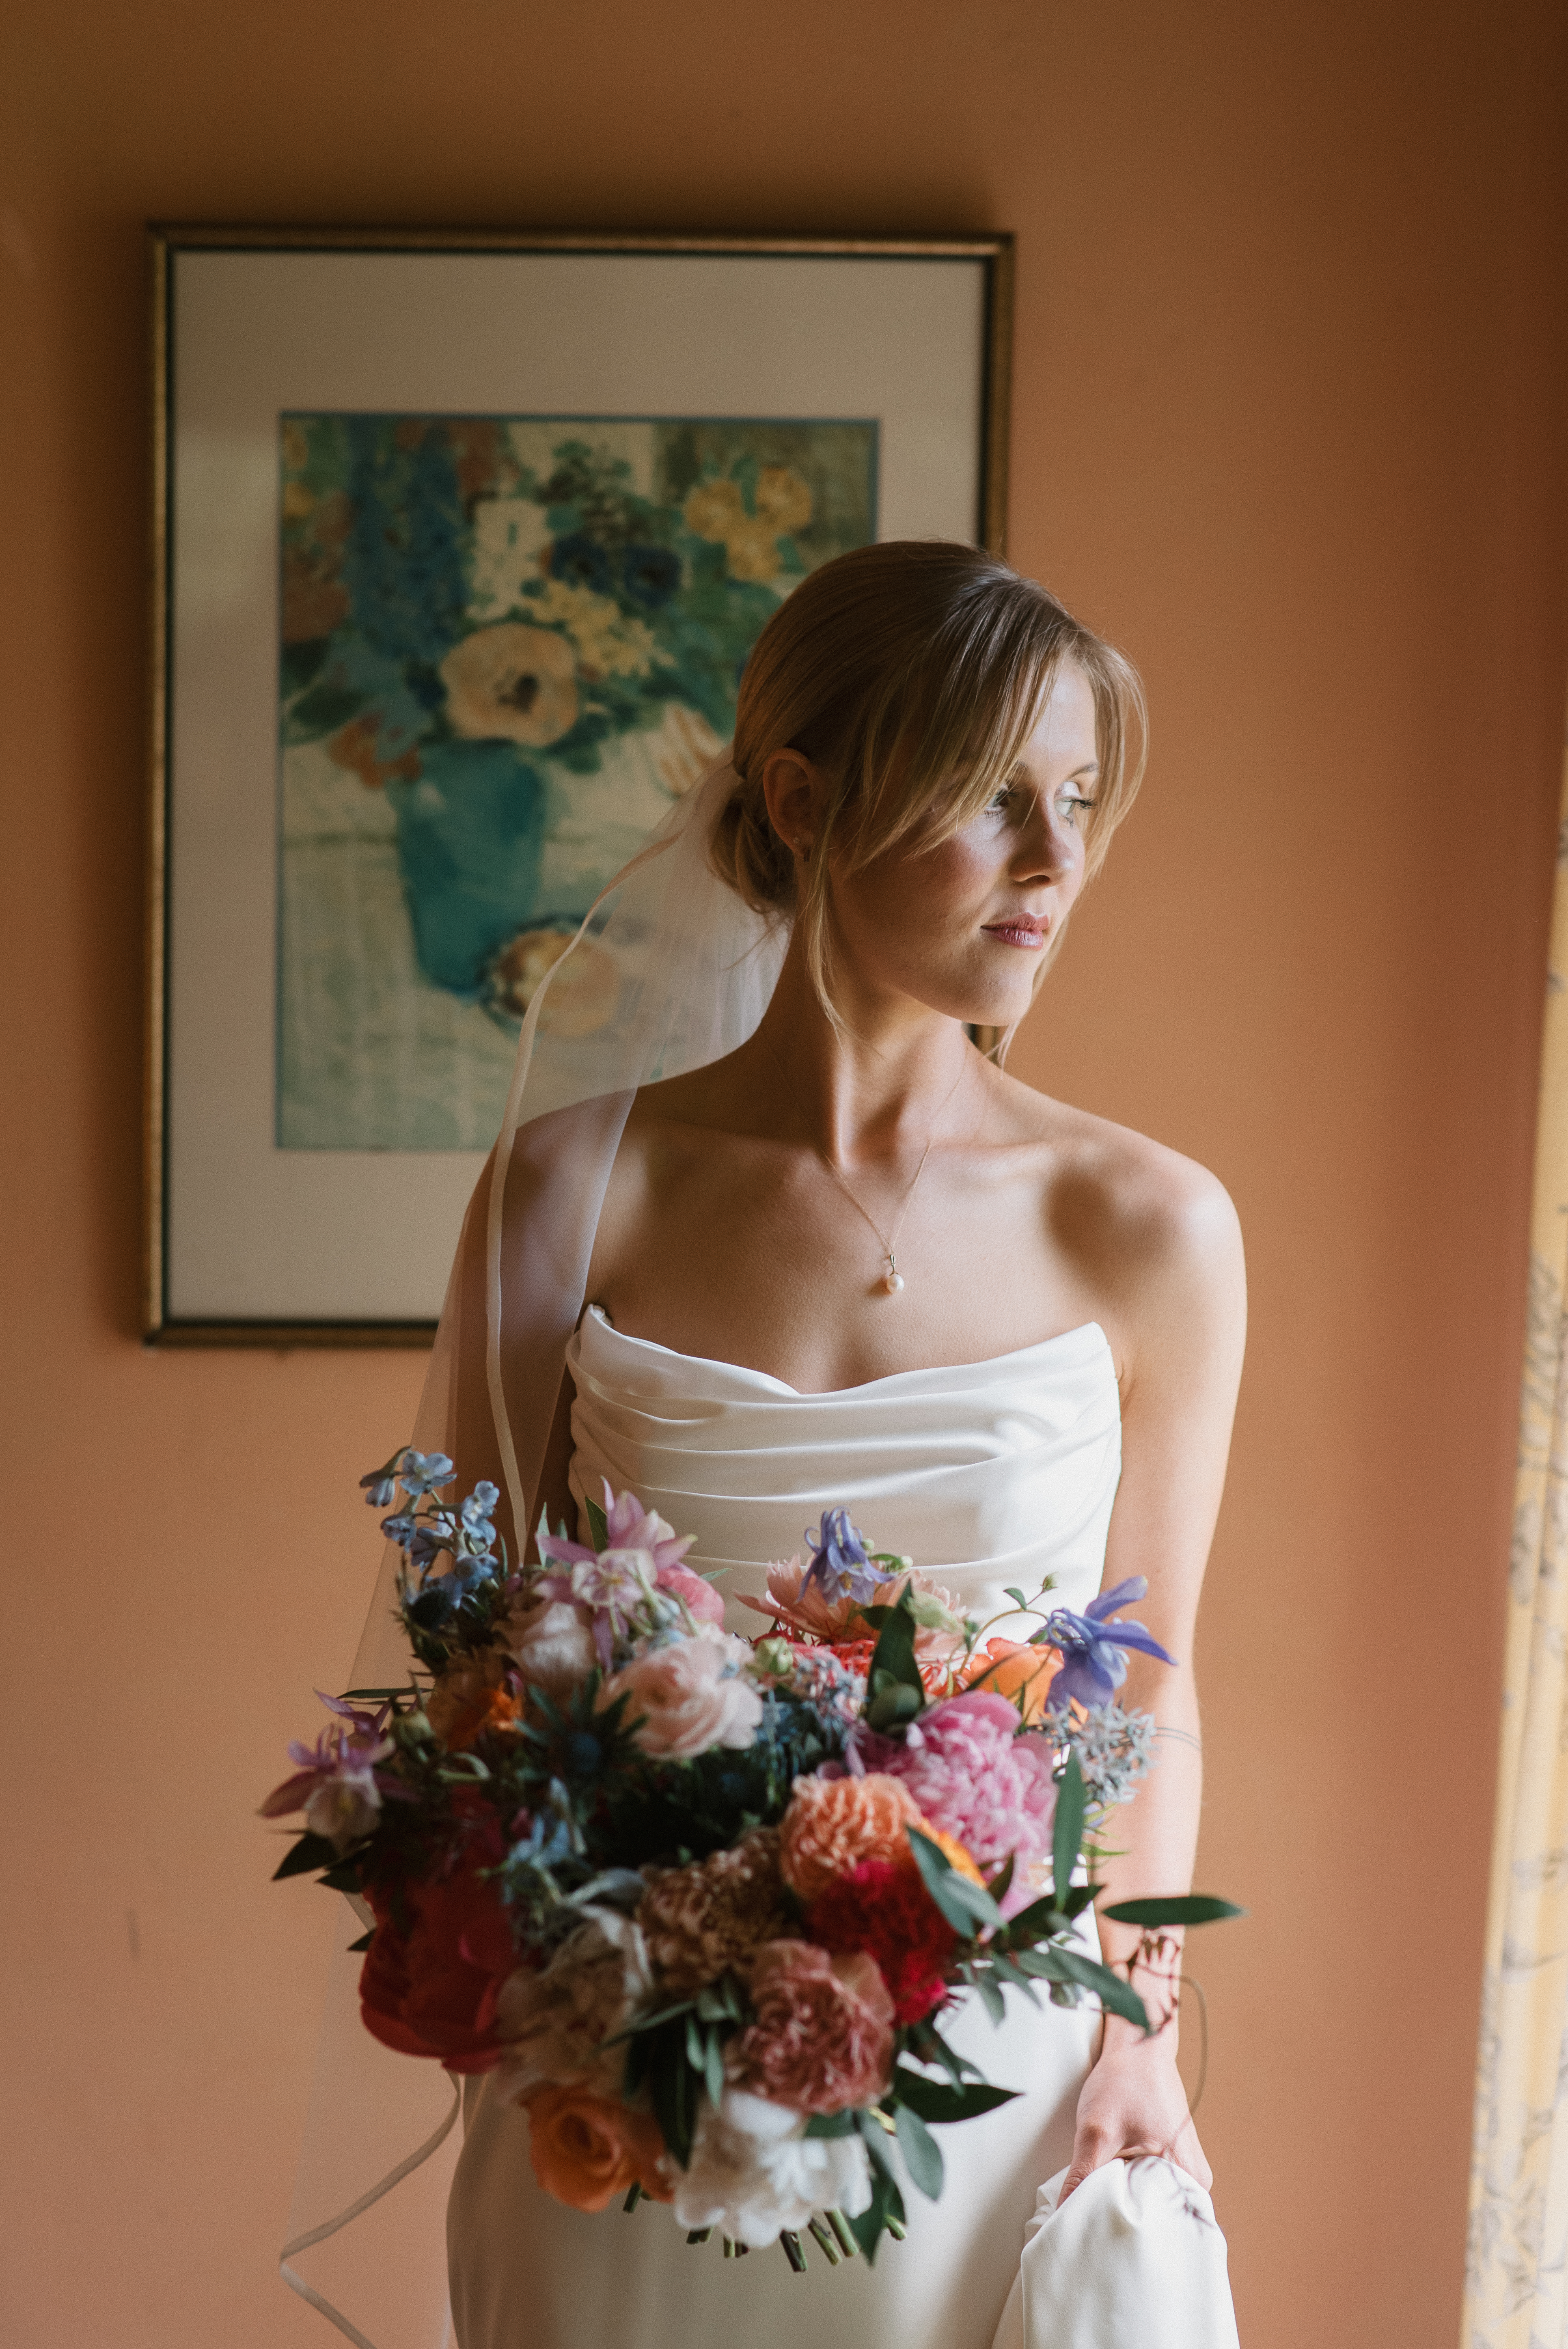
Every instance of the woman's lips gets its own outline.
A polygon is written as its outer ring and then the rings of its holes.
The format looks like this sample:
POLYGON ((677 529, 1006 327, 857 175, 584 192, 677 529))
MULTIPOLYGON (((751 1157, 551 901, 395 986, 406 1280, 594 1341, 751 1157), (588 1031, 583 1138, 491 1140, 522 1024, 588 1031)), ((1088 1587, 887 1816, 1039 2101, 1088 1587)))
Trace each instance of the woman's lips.
POLYGON ((984 926, 986 934, 1012 946, 1037 951, 1044 946, 1046 935, 1045 926, 1026 921, 1011 921, 984 926))

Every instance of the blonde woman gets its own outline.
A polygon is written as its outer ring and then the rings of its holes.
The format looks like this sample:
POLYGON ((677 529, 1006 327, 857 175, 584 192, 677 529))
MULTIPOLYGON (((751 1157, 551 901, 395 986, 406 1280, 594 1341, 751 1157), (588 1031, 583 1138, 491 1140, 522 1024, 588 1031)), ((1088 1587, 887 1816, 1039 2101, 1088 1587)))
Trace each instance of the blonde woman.
MULTIPOLYGON (((1049 1574, 1070 1608, 1135 1575, 1149 1584, 1138 1611, 1176 1665, 1134 1656, 1123 1696, 1159 1723, 1158 1765, 1117 1819, 1113 1894, 1171 1894, 1190 1887, 1202 1785, 1192 1652, 1200 1589, 1221 1493, 1243 1340, 1243 1271, 1235 1215, 1214 1177, 1157 1143, 1035 1092, 975 1047, 971 1027, 1012 1031, 1027 1009, 1138 784, 1142 707, 1133 672, 1041 588, 973 548, 922 543, 868 547, 811 574, 768 624, 744 675, 733 752, 681 804, 596 942, 627 974, 618 1022, 583 1041, 542 1002, 459 1258, 421 1441, 446 1436, 463 1485, 493 1475, 519 1526, 574 1515, 605 1476, 696 1538, 690 1565, 723 1571, 731 1629, 756 1628, 744 1605, 824 1506, 837 1505, 986 1617, 1049 1574)), ((943 2027, 988 2076, 1025 2090, 1013 2105, 946 2133, 948 2188, 877 2261, 793 2276, 782 2259, 736 2263, 686 2246, 665 2213, 587 2217, 546 2198, 532 2175, 526 2110, 473 2083, 449 2220, 451 2302, 460 2349, 1091 2349, 1234 2341, 1205 2162, 1177 2070, 1174 2019, 1150 2037, 1083 2009, 1016 2005, 1000 2027, 962 2007, 943 2027)), ((1102 1921, 1106 1955, 1126 1964, 1134 1936, 1102 1921)), ((1171 2006, 1169 1980, 1139 1981, 1158 2012, 1171 2006)))

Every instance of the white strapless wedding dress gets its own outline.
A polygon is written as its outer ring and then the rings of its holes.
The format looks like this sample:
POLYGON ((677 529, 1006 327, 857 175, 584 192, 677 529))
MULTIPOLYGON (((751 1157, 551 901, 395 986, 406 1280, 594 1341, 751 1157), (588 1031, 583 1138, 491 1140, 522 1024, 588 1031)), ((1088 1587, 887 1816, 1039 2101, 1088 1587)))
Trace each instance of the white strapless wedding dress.
MULTIPOLYGON (((975 2003, 948 2013, 944 2032, 991 2080, 1026 2092, 993 2114, 941 2131, 947 2184, 934 2206, 909 2189, 909 2239, 882 2244, 874 2271, 858 2258, 831 2271, 813 2247, 803 2276, 777 2250, 725 2261, 716 2241, 691 2248, 665 2209, 578 2214, 545 2196, 532 2178, 525 2114, 500 2106, 483 2085, 472 2095, 448 2215, 451 2302, 459 2349, 1231 2349, 1235 2341, 1221 2237, 1205 2194, 1169 2163, 1112 2164, 1082 2187, 1057 2220, 1047 2185, 1069 2159, 1078 2095, 1093 2054, 1094 2016, 1012 1999, 997 2028, 975 2003)), ((723 1574, 729 1628, 755 1633, 762 1619, 738 1599, 764 1593, 767 1564, 799 1552, 824 1506, 843 1505, 878 1548, 908 1554, 982 1619, 1007 1608, 1006 1585, 1031 1595, 1048 1573, 1061 1601, 1079 1609, 1099 1589, 1121 1451, 1118 1383, 1108 1341, 1095 1324, 984 1363, 892 1374, 834 1394, 802 1394, 765 1373, 684 1356, 619 1332, 591 1308, 571 1348, 574 1493, 630 1490, 696 1541, 691 1564, 723 1574)))

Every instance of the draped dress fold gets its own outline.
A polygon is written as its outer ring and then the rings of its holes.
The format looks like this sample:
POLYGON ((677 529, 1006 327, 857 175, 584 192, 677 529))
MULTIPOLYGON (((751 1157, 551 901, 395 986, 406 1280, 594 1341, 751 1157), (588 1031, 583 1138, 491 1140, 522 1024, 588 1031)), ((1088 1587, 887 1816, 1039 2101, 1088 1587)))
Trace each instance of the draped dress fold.
MULTIPOLYGON (((878 1548, 907 1554, 981 1619, 1010 1611, 1009 1584, 1031 1597, 1047 1573, 1060 1602, 1080 1609, 1099 1589, 1120 1461, 1119 1390, 1109 1342, 1094 1323, 985 1362, 896 1373, 838 1392, 807 1395, 757 1370, 688 1357, 615 1330, 597 1308, 588 1309, 567 1357, 575 1387, 572 1487, 577 1498, 628 1489, 696 1541, 688 1563, 721 1576, 729 1629, 755 1633, 763 1619, 738 1601, 765 1593, 767 1564, 796 1555, 824 1506, 843 1505, 878 1548)), ((547 2198, 532 2178, 525 2113, 496 2103, 487 2080, 472 2096, 448 2218, 452 2306, 459 2349, 990 2349, 1010 2298, 1041 2184, 1069 2159, 1077 2096, 1091 2060, 1097 2018, 1086 2011, 1031 2005, 1011 1993, 1001 2026, 969 2000, 944 2017, 944 2033, 990 2079, 1025 2093, 990 2115, 942 2131, 947 2185, 936 2204, 913 2201, 909 2239, 830 2271, 819 2256, 798 2276, 777 2250, 725 2261, 717 2241, 692 2248, 665 2209, 583 2215, 547 2198)))

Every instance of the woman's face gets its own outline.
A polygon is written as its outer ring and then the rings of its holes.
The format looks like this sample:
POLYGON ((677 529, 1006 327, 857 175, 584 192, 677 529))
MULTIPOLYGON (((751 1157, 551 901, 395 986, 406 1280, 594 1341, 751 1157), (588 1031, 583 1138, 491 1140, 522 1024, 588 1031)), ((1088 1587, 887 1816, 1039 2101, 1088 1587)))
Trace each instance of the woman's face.
POLYGON ((1084 882, 1086 820, 1099 783, 1094 700, 1082 671, 1068 665, 1009 779, 988 807, 952 837, 932 847, 903 846, 853 874, 834 874, 835 957, 854 992, 899 993, 964 1022, 1006 1028, 1027 1011, 1046 947, 1069 911, 1084 882))

